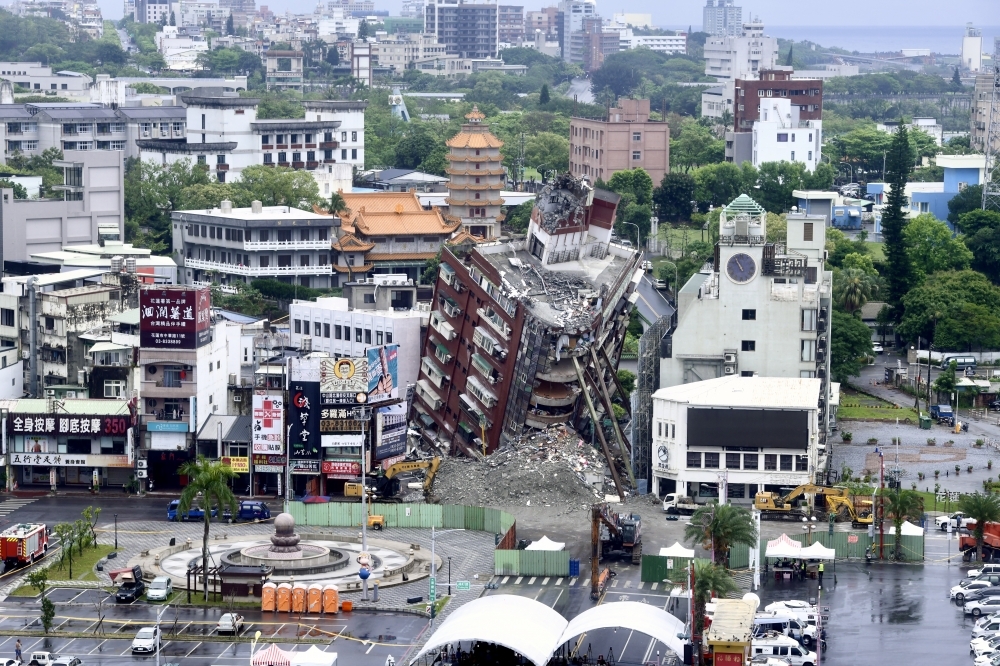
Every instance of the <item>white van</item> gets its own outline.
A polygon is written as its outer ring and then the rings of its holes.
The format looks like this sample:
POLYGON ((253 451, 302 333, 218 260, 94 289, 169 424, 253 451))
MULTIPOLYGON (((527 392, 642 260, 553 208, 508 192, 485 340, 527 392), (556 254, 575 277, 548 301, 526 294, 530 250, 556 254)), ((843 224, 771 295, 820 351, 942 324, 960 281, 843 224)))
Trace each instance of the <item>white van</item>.
POLYGON ((753 637, 751 644, 753 656, 760 655, 772 656, 786 661, 792 666, 816 666, 817 655, 799 644, 795 639, 782 634, 771 632, 765 636, 753 637))
MULTIPOLYGON (((801 642, 808 643, 810 639, 806 637, 810 628, 805 621, 790 613, 774 611, 766 611, 755 614, 753 635, 764 635, 770 632, 782 633, 801 642)), ((813 637, 815 634, 815 627, 811 627, 813 637)))
POLYGON ((967 572, 966 577, 970 579, 974 579, 985 574, 1000 574, 1000 564, 996 563, 987 563, 976 569, 972 569, 967 572))

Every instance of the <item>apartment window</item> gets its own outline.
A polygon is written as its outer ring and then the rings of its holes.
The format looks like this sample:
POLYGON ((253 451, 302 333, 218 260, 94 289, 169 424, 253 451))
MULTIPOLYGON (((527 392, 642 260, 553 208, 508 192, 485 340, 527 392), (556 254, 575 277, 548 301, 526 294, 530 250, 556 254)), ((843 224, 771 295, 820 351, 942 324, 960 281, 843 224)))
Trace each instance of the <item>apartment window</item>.
POLYGON ((352 131, 351 134, 351 140, 352 142, 356 142, 358 139, 357 137, 358 135, 356 131, 352 131))
POLYGON ((754 371, 750 370, 742 370, 740 374, 741 377, 753 377, 755 373, 754 371))
POLYGON ((737 453, 726 453, 726 469, 740 469, 741 454, 737 453))
POLYGON ((121 398, 126 392, 126 380, 104 380, 104 398, 121 398))
POLYGON ((742 309, 742 320, 752 321, 756 319, 756 309, 742 309))
POLYGON ((687 452, 687 468, 701 468, 701 460, 702 454, 699 452, 687 452))
POLYGON ((632 137, 633 141, 641 141, 641 132, 633 132, 632 137))
POLYGON ((641 160, 641 151, 632 151, 632 159, 635 160, 641 160))
POLYGON ((791 151, 790 154, 790 160, 791 162, 795 162, 796 160, 795 155, 795 151, 791 151))
POLYGON ((816 340, 801 340, 800 349, 801 351, 800 356, 802 362, 814 362, 815 360, 816 340))
POLYGON ((301 334, 301 320, 297 319, 295 319, 294 321, 293 319, 294 332, 298 334, 301 334))
POLYGON ((310 233, 308 228, 303 228, 305 229, 300 229, 300 240, 304 241, 308 241, 310 233))
POLYGON ((347 133, 348 132, 345 131, 341 132, 341 140, 342 142, 346 142, 347 140, 347 133))
POLYGON ((224 155, 217 155, 217 164, 226 164, 226 156, 224 155))
POLYGON ((308 267, 310 264, 310 259, 309 255, 301 255, 300 258, 300 266, 304 267, 308 267))
POLYGON ((704 468, 718 469, 720 461, 720 453, 707 453, 707 451, 704 455, 704 468))
POLYGON ((793 471, 793 455, 780 455, 780 471, 793 471))
POLYGON ((788 142, 788 134, 786 133, 778 133, 777 136, 777 142, 788 142))
POLYGON ((748 470, 754 470, 758 469, 759 457, 756 453, 751 454, 743 454, 743 469, 748 470))
POLYGON ((311 151, 307 151, 307 158, 306 158, 308 162, 312 162, 316 161, 315 152, 316 151, 309 150, 311 151))
POLYGON ((260 256, 259 261, 259 265, 260 267, 265 268, 269 267, 269 256, 260 256))
POLYGON ((358 153, 357 149, 351 149, 351 159, 355 159, 355 161, 358 157, 358 153))
POLYGON ((347 151, 346 149, 342 149, 341 152, 341 158, 342 160, 346 160, 347 158, 347 151))
POLYGON ((803 240, 809 242, 813 241, 814 236, 814 232, 813 223, 809 222, 803 223, 803 240))
POLYGON ((285 135, 281 134, 277 134, 279 135, 276 135, 276 143, 279 144, 285 144, 285 135))
POLYGON ((281 163, 287 163, 287 153, 285 152, 278 152, 278 162, 281 163))
POLYGON ((5 326, 13 327, 15 325, 14 320, 14 310, 6 308, 0 308, 0 325, 5 326))
POLYGON ((365 344, 372 344, 372 331, 369 329, 365 329, 364 334, 364 338, 365 344))
POLYGON ((799 471, 808 472, 808 460, 807 456, 798 455, 800 456, 795 456, 795 470, 799 471))
POLYGON ((816 372, 812 370, 804 370, 800 372, 800 378, 816 378, 816 372))
POLYGON ((393 340, 393 334, 390 332, 386 332, 385 335, 385 343, 388 344, 392 344, 393 340))
POLYGON ((361 343, 363 338, 363 331, 361 328, 357 327, 355 329, 355 340, 357 343, 361 343))
POLYGON ((802 312, 802 331, 816 331, 817 309, 804 309, 802 312))
POLYGON ((295 144, 296 144, 300 143, 298 134, 291 134, 290 137, 290 143, 295 144))
POLYGON ((375 344, 378 345, 382 345, 383 343, 383 331, 377 329, 376 334, 376 339, 375 344))
POLYGON ((764 471, 777 471, 777 454, 764 454, 764 471))
POLYGON ((270 135, 262 135, 261 141, 262 145, 270 145, 271 143, 270 139, 270 135))
POLYGON ((342 326, 340 325, 334 325, 334 339, 339 340, 343 339, 342 338, 342 326))
POLYGON ((328 239, 328 228, 322 227, 317 230, 318 232, 318 240, 324 241, 328 239))
POLYGON ((207 164, 207 159, 206 155, 198 155, 197 158, 197 163, 201 165, 203 165, 207 164))
POLYGON ((295 162, 301 162, 301 153, 299 152, 293 152, 292 155, 292 161, 295 162))
POLYGON ((808 160, 811 161, 813 160, 813 151, 809 150, 811 151, 808 151, 808 160))
POLYGON ((323 266, 327 265, 328 261, 328 255, 324 253, 322 253, 318 255, 318 265, 323 266))
POLYGON ((263 229, 259 231, 259 240, 263 242, 264 241, 269 241, 269 230, 265 229, 263 229))
POLYGON ((201 129, 206 129, 206 114, 201 114, 201 129))
POLYGON ((364 294, 363 297, 363 302, 366 304, 374 304, 375 302, 375 294, 371 293, 373 294, 364 294))
POLYGON ((741 347, 742 351, 747 352, 755 351, 755 340, 742 340, 741 347))

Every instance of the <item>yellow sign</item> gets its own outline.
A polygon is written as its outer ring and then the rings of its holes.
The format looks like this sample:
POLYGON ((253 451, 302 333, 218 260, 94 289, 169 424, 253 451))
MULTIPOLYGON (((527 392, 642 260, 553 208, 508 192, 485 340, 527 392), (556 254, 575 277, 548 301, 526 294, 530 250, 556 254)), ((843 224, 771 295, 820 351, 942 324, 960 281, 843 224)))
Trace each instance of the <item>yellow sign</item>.
POLYGON ((235 472, 240 473, 249 473, 250 470, 248 457, 225 457, 221 459, 223 463, 228 466, 235 472))

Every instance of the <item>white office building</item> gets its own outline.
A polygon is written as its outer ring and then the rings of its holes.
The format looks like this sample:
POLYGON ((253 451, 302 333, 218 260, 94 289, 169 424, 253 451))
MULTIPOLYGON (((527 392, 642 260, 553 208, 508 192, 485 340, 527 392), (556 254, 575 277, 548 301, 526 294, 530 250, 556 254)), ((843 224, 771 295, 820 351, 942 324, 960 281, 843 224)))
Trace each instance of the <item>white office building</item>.
MULTIPOLYGON (((788 98, 759 98, 760 108, 760 120, 754 121, 752 133, 752 161, 755 167, 767 162, 786 161, 804 163, 809 172, 814 171, 821 159, 821 144, 822 120, 799 120, 799 105, 792 105, 788 98)), ((734 138, 743 138, 737 133, 734 138)))
POLYGON ((685 54, 687 47, 687 35, 635 35, 632 28, 619 29, 620 37, 620 50, 627 50, 639 48, 647 48, 654 51, 667 54, 685 54))
POLYGON ((824 431, 818 406, 822 392, 820 379, 728 376, 657 390, 652 397, 653 405, 652 442, 654 490, 658 496, 676 492, 703 504, 725 496, 731 503, 749 505, 758 491, 779 491, 816 481, 818 471, 824 462, 821 441, 824 431))
POLYGON ((962 67, 971 72, 976 73, 982 70, 982 50, 983 44, 982 33, 980 29, 974 28, 972 23, 968 23, 963 37, 961 52, 962 67))
POLYGON ((825 216, 794 213, 787 215, 787 240, 782 243, 767 242, 766 211, 744 194, 723 209, 720 219, 720 237, 713 266, 695 274, 679 291, 676 326, 666 335, 660 361, 660 387, 671 387, 730 375, 820 379, 822 403, 829 404, 829 352, 832 273, 825 268, 825 216))
POLYGON ((749 80, 759 79, 759 71, 776 68, 778 58, 778 44, 776 38, 764 35, 764 24, 756 19, 750 22, 742 24, 742 31, 738 34, 731 34, 709 37, 704 44, 705 75, 716 77, 722 83, 721 100, 719 92, 708 96, 703 95, 702 114, 711 117, 720 117, 725 110, 733 111, 733 102, 736 79, 749 80))
POLYGON ((743 23, 742 18, 742 7, 735 6, 734 0, 708 0, 703 10, 703 24, 702 31, 712 36, 729 35, 738 35, 743 23))

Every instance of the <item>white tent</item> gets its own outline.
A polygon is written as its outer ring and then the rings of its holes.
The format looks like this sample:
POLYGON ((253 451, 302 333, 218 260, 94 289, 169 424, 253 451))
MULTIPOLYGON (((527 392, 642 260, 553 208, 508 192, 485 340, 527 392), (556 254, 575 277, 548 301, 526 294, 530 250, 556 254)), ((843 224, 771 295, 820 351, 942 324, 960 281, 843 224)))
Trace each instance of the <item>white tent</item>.
POLYGON ((662 547, 659 552, 659 556, 673 558, 694 558, 696 552, 692 549, 687 549, 678 542, 674 542, 676 543, 669 547, 662 547))
POLYGON ((799 557, 803 559, 835 560, 835 549, 825 547, 818 541, 807 547, 801 549, 799 557))
POLYGON ((578 615, 570 622, 559 641, 554 648, 578 636, 599 629, 621 627, 640 632, 663 643, 681 657, 684 653, 684 642, 677 637, 684 632, 684 623, 674 616, 661 609, 646 603, 626 601, 607 603, 591 608, 578 615))
MULTIPOLYGON (((903 521, 901 528, 902 536, 924 536, 924 529, 907 521, 903 521)), ((892 533, 895 534, 895 527, 892 528, 892 533)))
POLYGON ((778 538, 768 542, 765 554, 766 558, 784 558, 797 559, 801 557, 802 546, 799 542, 793 541, 787 534, 783 534, 778 538))
POLYGON ((545 535, 541 539, 534 541, 525 548, 525 550, 556 551, 562 551, 565 547, 565 542, 555 542, 551 540, 545 535))
POLYGON ((336 666, 337 660, 337 653, 333 652, 325 652, 314 645, 307 650, 300 652, 290 652, 291 666, 336 666))

